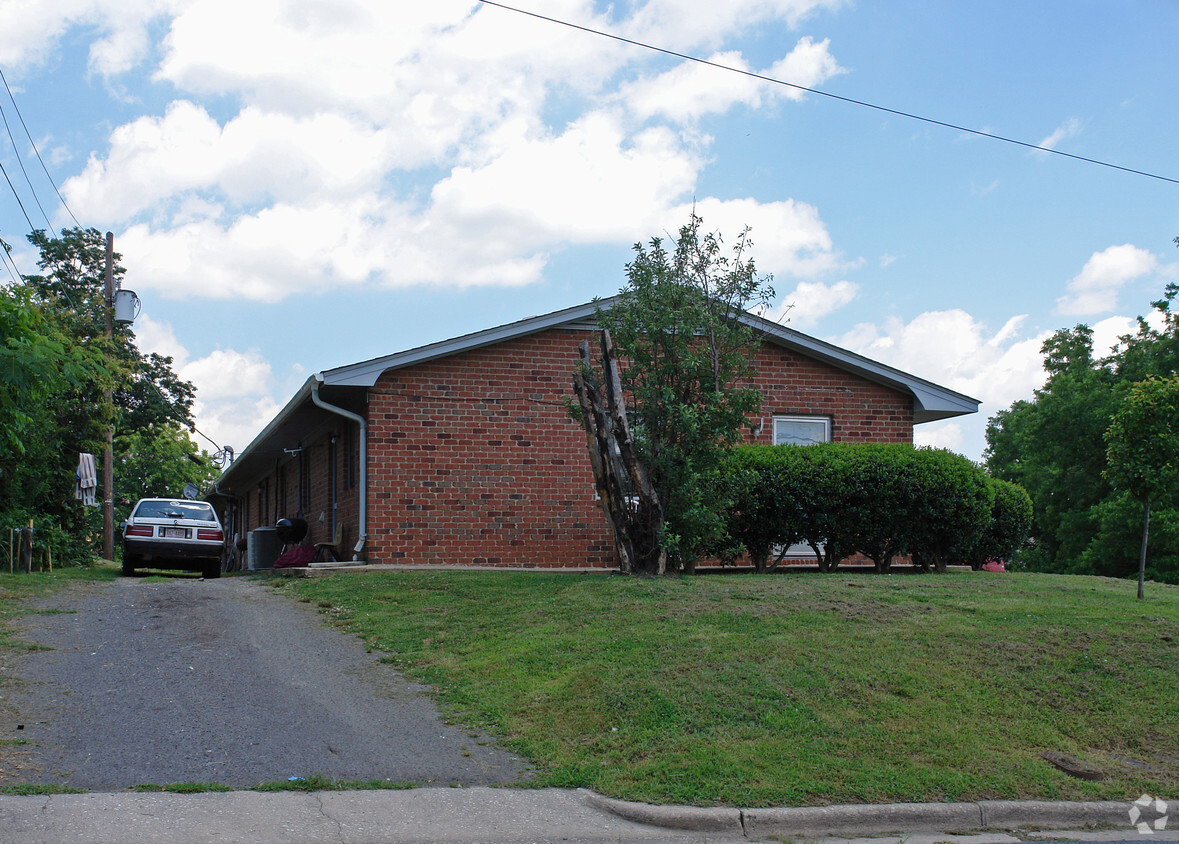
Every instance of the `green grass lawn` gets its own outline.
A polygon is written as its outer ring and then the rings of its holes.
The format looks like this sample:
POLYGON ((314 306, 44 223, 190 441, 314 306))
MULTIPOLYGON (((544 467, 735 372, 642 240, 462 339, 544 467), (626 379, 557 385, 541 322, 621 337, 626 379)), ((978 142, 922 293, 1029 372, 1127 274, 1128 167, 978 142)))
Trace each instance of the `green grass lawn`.
POLYGON ((1143 794, 1179 797, 1179 587, 1149 585, 1147 602, 1134 600, 1134 584, 1097 578, 985 573, 893 577, 803 574, 647 579, 588 575, 414 571, 275 580, 276 586, 314 604, 412 678, 431 684, 452 718, 487 730, 536 764, 536 785, 590 788, 613 797, 658 802, 752 806, 1008 798, 1131 799, 1143 794), (1040 758, 1043 751, 1062 751, 1106 772, 1100 783, 1071 778, 1040 758))

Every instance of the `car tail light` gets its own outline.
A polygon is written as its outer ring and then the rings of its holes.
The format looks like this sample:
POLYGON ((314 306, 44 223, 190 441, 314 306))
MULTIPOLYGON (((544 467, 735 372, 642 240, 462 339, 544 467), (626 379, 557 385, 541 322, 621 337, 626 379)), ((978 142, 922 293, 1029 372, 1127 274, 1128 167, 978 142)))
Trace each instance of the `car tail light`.
POLYGON ((197 539, 200 540, 221 542, 224 539, 222 530, 208 529, 197 529, 197 539))
POLYGON ((125 530, 125 536, 153 537, 154 533, 154 528, 151 526, 134 526, 128 525, 125 530))

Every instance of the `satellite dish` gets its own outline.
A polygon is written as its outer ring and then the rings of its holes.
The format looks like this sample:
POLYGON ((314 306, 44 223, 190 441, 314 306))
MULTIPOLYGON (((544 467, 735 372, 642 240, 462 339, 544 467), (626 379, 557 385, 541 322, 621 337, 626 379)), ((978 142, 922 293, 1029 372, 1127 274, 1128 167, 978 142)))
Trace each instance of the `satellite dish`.
POLYGON ((195 484, 190 482, 185 485, 183 492, 184 499, 195 500, 199 494, 199 489, 195 484))

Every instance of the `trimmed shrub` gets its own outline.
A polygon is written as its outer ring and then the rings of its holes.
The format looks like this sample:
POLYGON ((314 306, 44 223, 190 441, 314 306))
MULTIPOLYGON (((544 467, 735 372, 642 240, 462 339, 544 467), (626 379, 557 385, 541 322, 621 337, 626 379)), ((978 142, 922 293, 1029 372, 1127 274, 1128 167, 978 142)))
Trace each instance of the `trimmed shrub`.
POLYGON ((981 543, 991 521, 995 495, 985 473, 967 459, 947 451, 900 444, 830 443, 811 446, 744 446, 731 449, 722 471, 733 493, 734 508, 728 514, 729 535, 746 549, 757 571, 766 571, 773 546, 805 543, 814 550, 821 571, 835 570, 840 560, 858 552, 872 560, 878 572, 888 572, 894 557, 909 554, 920 567, 943 570, 948 562, 968 560, 981 543))
POLYGON ((914 564, 928 571, 931 565, 939 571, 944 571, 948 563, 967 563, 973 550, 979 545, 992 520, 994 493, 986 475, 979 467, 966 458, 948 451, 924 448, 916 450, 911 488, 914 499, 908 530, 909 548, 914 564))
POLYGON ((979 570, 989 560, 1010 561, 1028 537, 1033 517, 1033 506, 1030 496, 1024 488, 1014 483, 988 477, 987 482, 992 492, 993 500, 990 518, 977 543, 970 549, 966 557, 973 570, 979 570))

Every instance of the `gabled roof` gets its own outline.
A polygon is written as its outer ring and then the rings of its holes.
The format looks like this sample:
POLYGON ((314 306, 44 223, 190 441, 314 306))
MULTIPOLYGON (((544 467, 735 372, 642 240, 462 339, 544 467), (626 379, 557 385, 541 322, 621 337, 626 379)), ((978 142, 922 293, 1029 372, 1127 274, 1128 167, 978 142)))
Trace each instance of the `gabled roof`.
MULTIPOLYGON (((598 326, 595 319, 596 305, 592 302, 586 304, 484 330, 455 338, 374 359, 323 371, 320 375, 325 385, 372 387, 384 372, 491 345, 557 327, 594 329, 598 326)), ((605 299, 600 302, 605 306, 614 299, 605 299)))
MULTIPOLYGON (((362 404, 364 391, 375 384, 383 373, 537 333, 551 328, 596 329, 596 307, 610 307, 613 297, 384 356, 315 373, 225 471, 216 484, 218 490, 237 495, 252 479, 265 475, 286 450, 295 448, 305 439, 309 442, 317 427, 325 427, 339 418, 312 405, 311 393, 319 387, 329 402, 362 404)), ((977 412, 980 401, 747 312, 741 320, 764 335, 765 340, 914 397, 914 422, 918 424, 977 412)))
MULTIPOLYGON (((746 313, 741 320, 763 334, 767 341, 823 361, 837 368, 912 395, 914 399, 914 422, 921 423, 977 412, 979 401, 753 314, 746 313)), ((593 302, 378 358, 327 370, 316 375, 325 386, 373 386, 384 372, 479 348, 556 327, 595 329, 596 306, 609 307, 614 298, 593 302)))

